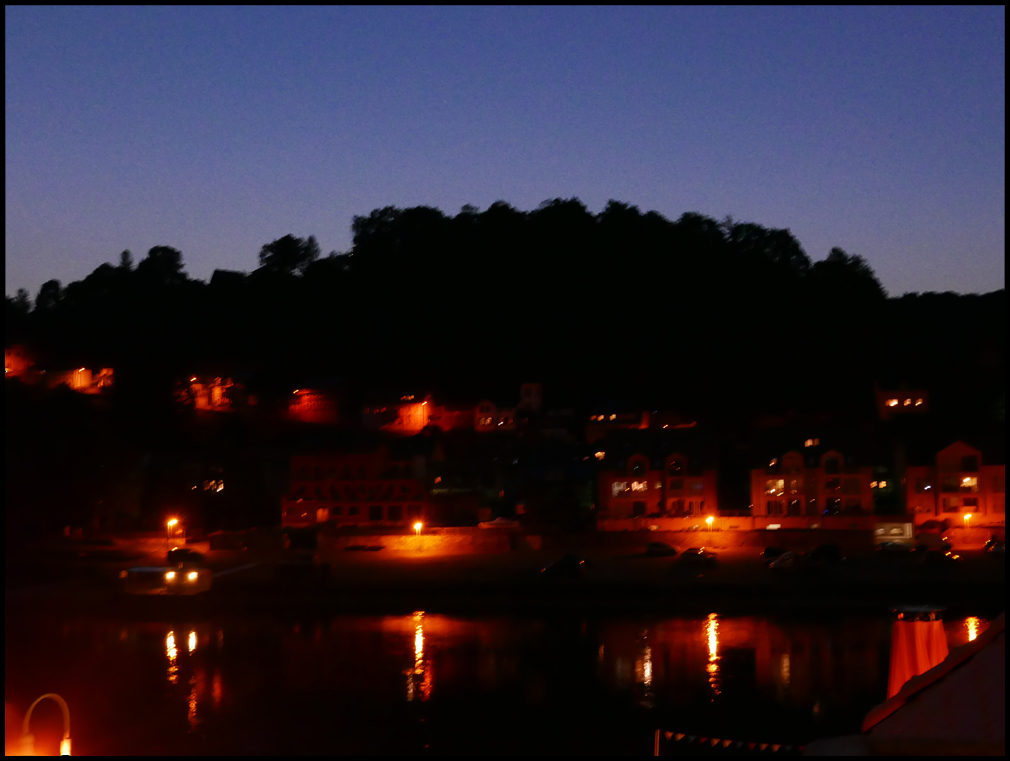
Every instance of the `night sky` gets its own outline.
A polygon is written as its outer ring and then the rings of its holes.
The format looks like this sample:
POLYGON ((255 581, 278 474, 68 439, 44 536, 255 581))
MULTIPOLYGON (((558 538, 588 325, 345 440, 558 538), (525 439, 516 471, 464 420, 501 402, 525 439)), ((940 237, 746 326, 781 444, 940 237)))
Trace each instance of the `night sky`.
POLYGON ((578 196, 595 213, 612 197, 675 219, 686 211, 791 229, 815 261, 835 245, 866 257, 891 295, 912 291, 984 292, 1005 287, 1005 8, 211 8, 6 8, 6 292, 25 286, 33 296, 46 279, 77 280, 128 247, 138 261, 155 244, 180 248, 190 276, 207 279, 215 268, 252 270, 261 245, 285 234, 316 235, 324 252, 349 249, 351 218, 377 207, 431 205, 453 215, 467 202, 484 209, 499 198, 527 211, 548 198, 578 196))

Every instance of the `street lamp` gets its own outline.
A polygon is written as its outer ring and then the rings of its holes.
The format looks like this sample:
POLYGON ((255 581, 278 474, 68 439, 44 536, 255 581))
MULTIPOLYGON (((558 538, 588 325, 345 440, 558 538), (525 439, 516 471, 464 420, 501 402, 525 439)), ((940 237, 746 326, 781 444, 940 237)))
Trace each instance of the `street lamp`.
POLYGON ((713 516, 708 516, 706 519, 707 527, 711 530, 713 524, 714 518, 713 516))
POLYGON ((71 745, 69 711, 67 704, 62 697, 54 693, 46 693, 34 701, 29 708, 24 719, 21 739, 22 745, 22 750, 25 755, 35 755, 34 744, 34 736, 29 733, 29 724, 32 711, 38 703, 47 698, 52 698, 59 704, 62 710, 64 721, 64 735, 60 743, 59 756, 71 756, 71 745))
POLYGON ((417 536, 419 536, 423 525, 421 522, 416 522, 413 527, 415 530, 417 536))
POLYGON ((969 513, 964 515, 964 524, 966 529, 969 528, 969 522, 972 516, 973 515, 969 513))
POLYGON ((170 542, 172 534, 174 528, 179 522, 177 518, 172 518, 167 521, 166 526, 166 541, 170 542))

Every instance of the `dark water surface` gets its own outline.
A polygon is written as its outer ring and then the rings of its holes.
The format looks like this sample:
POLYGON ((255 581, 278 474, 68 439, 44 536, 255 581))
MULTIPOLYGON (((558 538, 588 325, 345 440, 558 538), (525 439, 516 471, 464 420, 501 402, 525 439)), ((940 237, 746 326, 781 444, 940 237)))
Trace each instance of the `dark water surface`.
MULTIPOLYGON (((453 617, 418 611, 407 615, 332 617, 284 621, 250 616, 217 620, 138 622, 50 616, 5 621, 5 702, 21 712, 42 692, 60 692, 70 704, 75 754, 256 753, 476 753, 651 753, 654 728, 756 742, 802 744, 817 737, 856 732, 866 711, 886 697, 891 621, 882 617, 797 618, 711 615, 696 617, 453 617)), ((59 715, 52 703, 40 705, 32 722, 39 752, 56 751, 59 715)), ((950 647, 965 643, 988 625, 982 618, 957 618, 944 622, 950 647)))

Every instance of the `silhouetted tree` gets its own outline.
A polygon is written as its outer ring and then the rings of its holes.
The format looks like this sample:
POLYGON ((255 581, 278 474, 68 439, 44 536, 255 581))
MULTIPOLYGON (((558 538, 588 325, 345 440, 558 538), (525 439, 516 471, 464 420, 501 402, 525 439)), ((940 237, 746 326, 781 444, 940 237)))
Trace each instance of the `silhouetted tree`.
POLYGON ((35 300, 35 309, 44 311, 53 309, 59 303, 62 293, 61 285, 59 280, 54 279, 45 282, 40 288, 35 300))
POLYGON ((313 262, 319 258, 320 250, 316 240, 313 235, 304 240, 288 234, 263 246, 259 254, 259 262, 264 271, 275 274, 302 275, 313 262))
POLYGON ((160 285, 178 285, 187 279, 183 269, 183 261, 181 252, 174 248, 166 246, 155 246, 149 250, 148 254, 137 266, 137 275, 144 282, 160 285))

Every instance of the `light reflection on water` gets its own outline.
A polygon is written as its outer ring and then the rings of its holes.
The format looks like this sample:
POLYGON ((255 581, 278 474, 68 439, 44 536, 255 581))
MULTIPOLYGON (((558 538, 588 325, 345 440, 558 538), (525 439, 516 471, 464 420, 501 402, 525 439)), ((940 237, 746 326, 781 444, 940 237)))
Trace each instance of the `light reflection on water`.
POLYGON ((705 631, 708 650, 708 663, 706 667, 709 683, 713 694, 712 701, 720 695, 719 674, 719 657, 718 652, 719 640, 718 635, 719 623, 717 614, 713 613, 708 616, 705 625, 705 631))
MULTIPOLYGON (((95 736, 95 752, 153 752, 138 739, 135 746, 118 744, 121 733, 112 717, 144 729, 138 735, 163 738, 162 751, 200 752, 205 746, 179 746, 184 738, 223 737, 217 752, 281 752, 286 749, 235 737, 238 725, 253 738, 267 735, 271 723, 300 720, 309 703, 321 713, 303 732, 326 731, 327 723, 345 713, 343 733, 375 734, 376 715, 398 727, 398 710, 438 711, 440 705, 483 705, 482 701, 507 700, 506 705, 537 710, 569 704, 583 706, 587 718, 606 701, 641 703, 661 711, 687 709, 742 721, 761 710, 764 724, 797 740, 793 715, 820 722, 853 705, 857 715, 883 699, 886 688, 891 622, 886 618, 843 618, 821 621, 718 615, 645 620, 641 617, 564 621, 539 619, 453 617, 419 611, 399 616, 340 616, 297 623, 247 619, 186 624, 164 622, 156 624, 74 620, 46 640, 28 626, 18 650, 26 655, 8 664, 8 683, 23 682, 37 694, 40 676, 48 673, 45 688, 74 696, 75 718, 95 736), (115 706, 106 716, 94 706, 115 706)), ((983 618, 969 617, 944 621, 951 648, 976 639, 989 625, 983 618)), ((75 748, 88 753, 87 737, 79 745, 75 734, 75 748)))
POLYGON ((411 618, 414 630, 414 657, 413 668, 406 670, 407 680, 407 701, 417 700, 426 701, 430 698, 433 680, 433 674, 430 661, 425 659, 424 646, 424 611, 416 611, 411 618))

